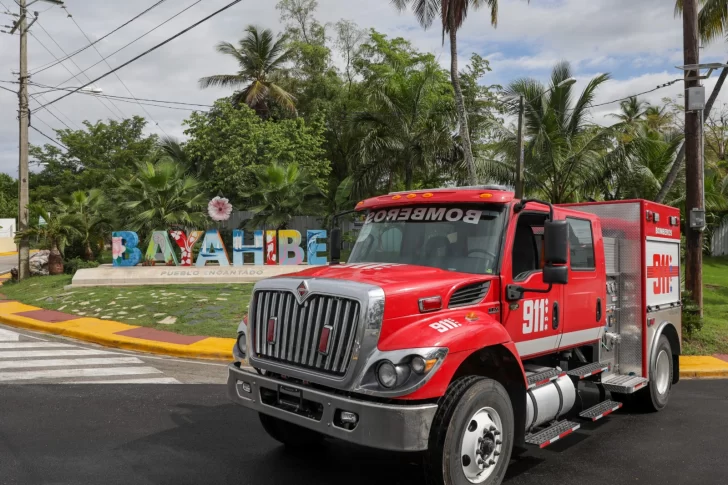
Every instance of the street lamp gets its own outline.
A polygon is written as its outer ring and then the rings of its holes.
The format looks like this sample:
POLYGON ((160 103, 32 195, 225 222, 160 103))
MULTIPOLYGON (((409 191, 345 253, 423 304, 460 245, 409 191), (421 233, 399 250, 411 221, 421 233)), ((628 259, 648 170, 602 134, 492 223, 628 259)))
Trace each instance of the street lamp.
MULTIPOLYGON (((525 107, 524 96, 520 94, 519 99, 518 137, 518 157, 516 171, 515 193, 515 197, 519 199, 523 198, 524 186, 524 144, 523 121, 525 107)), ((555 89, 575 84, 578 81, 573 76, 563 80, 534 98, 527 101, 529 104, 555 89)))
POLYGON ((33 93, 33 95, 38 95, 56 91, 60 90, 67 91, 74 91, 96 95, 99 95, 103 93, 102 89, 94 85, 79 88, 77 87, 62 87, 51 89, 45 91, 33 93))

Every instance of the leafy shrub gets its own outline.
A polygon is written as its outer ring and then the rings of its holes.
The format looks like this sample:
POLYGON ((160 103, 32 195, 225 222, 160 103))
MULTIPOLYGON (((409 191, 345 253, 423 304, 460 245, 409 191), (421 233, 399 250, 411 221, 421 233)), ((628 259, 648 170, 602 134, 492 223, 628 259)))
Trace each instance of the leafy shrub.
POLYGON ((683 335, 689 337, 693 336, 693 334, 701 330, 703 326, 703 320, 700 314, 700 307, 692 298, 691 294, 688 292, 683 292, 682 305, 682 327, 683 335))
POLYGON ((64 262, 64 273, 71 275, 74 275, 77 270, 82 269, 91 268, 95 268, 99 266, 99 263, 96 261, 86 261, 79 257, 70 259, 64 262))

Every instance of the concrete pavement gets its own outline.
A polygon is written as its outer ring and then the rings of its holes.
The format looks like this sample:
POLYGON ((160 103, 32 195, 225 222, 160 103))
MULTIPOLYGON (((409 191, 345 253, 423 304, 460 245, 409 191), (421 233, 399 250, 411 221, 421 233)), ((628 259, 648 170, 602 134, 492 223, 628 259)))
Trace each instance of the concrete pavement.
MULTIPOLYGON (((335 485, 368 485, 373 484, 418 485, 425 482, 417 454, 403 454, 366 449, 340 442, 329 441, 323 449, 306 454, 291 454, 264 433, 256 415, 226 401, 224 385, 179 385, 59 386, 32 385, 28 386, 2 386, 0 404, 0 484, 61 484, 68 485, 98 483, 109 485, 211 484, 258 485, 266 484, 335 485)), ((532 449, 512 462, 505 483, 509 485, 610 485, 626 483, 645 485, 681 484, 723 485, 728 475, 728 443, 725 438, 725 407, 728 400, 728 381, 681 381, 674 389, 669 406, 658 414, 638 414, 625 408, 596 423, 585 423, 575 434, 543 450, 532 449)))

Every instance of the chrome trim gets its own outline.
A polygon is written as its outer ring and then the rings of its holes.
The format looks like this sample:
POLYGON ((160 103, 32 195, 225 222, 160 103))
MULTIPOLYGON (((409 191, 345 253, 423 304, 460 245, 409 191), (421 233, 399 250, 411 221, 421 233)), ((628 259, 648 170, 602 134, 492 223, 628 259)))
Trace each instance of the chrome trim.
MULTIPOLYGON (((352 354, 344 376, 338 376, 279 362, 258 358, 253 350, 261 347, 252 346, 252 339, 260 343, 260 335, 254 335, 257 324, 251 323, 251 330, 247 335, 250 352, 249 361, 251 366, 271 372, 343 390, 353 391, 372 354, 376 351, 383 320, 385 298, 384 291, 379 287, 372 285, 344 280, 339 280, 324 278, 304 278, 310 291, 307 298, 315 294, 357 300, 360 304, 359 324, 353 339, 346 339, 348 343, 343 355, 352 354)), ((288 291, 295 295, 296 288, 302 282, 302 277, 283 277, 263 280, 255 284, 250 307, 250 315, 256 316, 256 292, 260 290, 269 291, 288 291)), ((293 319, 307 318, 311 310, 304 308, 298 314, 294 308, 293 319)), ((296 344, 310 340, 299 332, 295 332, 296 344)), ((340 368, 346 367, 346 362, 339 363, 341 349, 339 347, 334 360, 340 368)), ((266 305, 269 298, 264 298, 261 304, 266 305)))
POLYGON ((227 395, 232 401, 245 407, 318 432, 324 435, 375 448, 398 451, 419 451, 427 449, 430 429, 437 409, 437 404, 394 405, 370 402, 327 393, 304 386, 293 385, 289 382, 259 375, 249 370, 231 364, 228 368, 227 395), (280 384, 300 389, 302 398, 321 404, 323 412, 320 420, 310 418, 261 402, 261 387, 276 392, 280 384), (347 411, 356 413, 359 418, 357 426, 351 431, 338 426, 335 421, 336 411, 347 411), (242 382, 250 384, 250 392, 241 391, 242 382))

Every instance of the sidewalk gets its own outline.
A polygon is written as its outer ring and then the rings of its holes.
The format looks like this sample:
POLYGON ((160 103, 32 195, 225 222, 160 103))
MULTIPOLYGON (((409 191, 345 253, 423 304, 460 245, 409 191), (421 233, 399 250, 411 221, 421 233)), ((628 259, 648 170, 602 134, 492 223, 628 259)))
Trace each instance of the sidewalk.
MULTIPOLYGON (((165 331, 94 318, 81 317, 52 310, 47 310, 10 300, 0 300, 0 322, 6 325, 65 336, 110 347, 188 358, 223 360, 231 360, 235 338, 217 338, 201 336, 187 336, 165 331)), ((680 356, 681 378, 728 378, 728 355, 720 356, 680 356)))
POLYGON ((235 342, 233 338, 217 338, 201 336, 187 336, 165 331, 125 324, 113 321, 81 317, 51 310, 47 310, 10 300, 0 300, 0 323, 11 326, 65 336, 110 347, 188 358, 223 360, 232 361, 232 348, 235 342))

